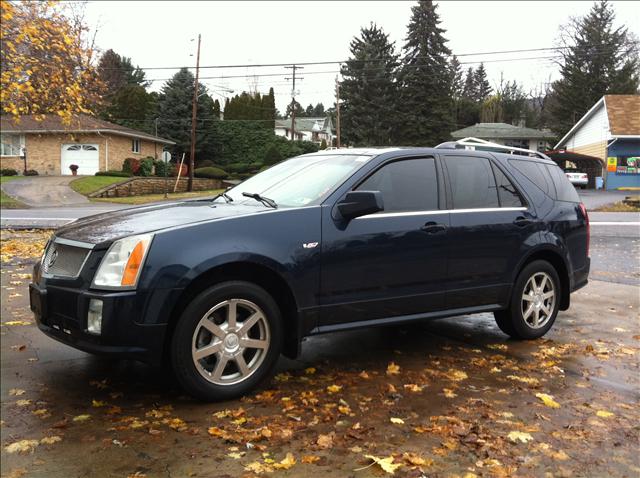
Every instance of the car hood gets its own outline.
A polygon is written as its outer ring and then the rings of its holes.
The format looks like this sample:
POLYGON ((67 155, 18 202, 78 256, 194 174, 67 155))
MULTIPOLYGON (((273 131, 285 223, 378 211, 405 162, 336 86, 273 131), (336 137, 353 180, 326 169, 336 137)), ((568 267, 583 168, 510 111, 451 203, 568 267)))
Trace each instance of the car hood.
POLYGON ((156 205, 131 208, 82 218, 62 227, 56 231, 56 236, 66 239, 95 244, 108 243, 123 237, 166 229, 201 222, 263 212, 274 211, 259 204, 254 205, 246 203, 236 205, 220 203, 214 203, 208 201, 187 201, 156 205))

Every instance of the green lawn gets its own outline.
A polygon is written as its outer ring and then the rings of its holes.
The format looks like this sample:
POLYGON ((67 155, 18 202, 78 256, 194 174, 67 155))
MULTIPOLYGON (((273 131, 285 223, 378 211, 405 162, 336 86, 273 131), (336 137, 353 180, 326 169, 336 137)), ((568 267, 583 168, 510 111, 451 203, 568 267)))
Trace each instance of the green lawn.
MULTIPOLYGON (((2 191, 0 191, 0 208, 6 208, 4 209, 13 208, 26 208, 29 207, 22 203, 7 195, 2 191)), ((24 179, 24 176, 0 176, 0 184, 16 180, 24 179)))
MULTIPOLYGON (((137 205, 161 201, 165 200, 164 194, 149 194, 149 195, 109 198, 93 198, 90 200, 97 202, 105 202, 137 205)), ((177 193, 169 193, 167 200, 190 199, 201 197, 211 197, 221 193, 225 189, 218 189, 216 190, 210 190, 193 192, 177 193)))
POLYGON ((127 180, 127 177, 94 176, 87 176, 75 180, 70 183, 70 187, 77 192, 84 195, 88 195, 106 186, 127 180))

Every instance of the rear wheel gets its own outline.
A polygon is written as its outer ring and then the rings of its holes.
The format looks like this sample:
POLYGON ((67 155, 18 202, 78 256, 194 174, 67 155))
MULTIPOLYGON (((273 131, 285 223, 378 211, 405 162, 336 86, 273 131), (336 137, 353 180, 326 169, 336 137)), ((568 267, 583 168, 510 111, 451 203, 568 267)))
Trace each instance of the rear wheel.
POLYGON ((559 277, 554 267, 546 261, 538 260, 527 265, 520 273, 513 288, 510 304, 508 309, 494 313, 497 324, 501 330, 511 337, 519 339, 533 339, 541 337, 551 328, 557 316, 561 294, 559 277))
POLYGON ((283 331, 280 311, 272 297, 263 289, 252 283, 235 281, 218 284, 204 291, 193 300, 185 310, 178 322, 172 339, 171 356, 173 369, 178 380, 185 390, 196 397, 207 401, 229 399, 245 394, 270 376, 280 353, 283 331))

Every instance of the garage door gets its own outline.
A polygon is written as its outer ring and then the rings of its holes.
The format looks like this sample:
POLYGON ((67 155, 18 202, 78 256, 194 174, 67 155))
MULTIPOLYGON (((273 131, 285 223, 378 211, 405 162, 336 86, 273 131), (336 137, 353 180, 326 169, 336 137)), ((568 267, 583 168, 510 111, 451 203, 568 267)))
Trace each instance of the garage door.
POLYGON ((71 175, 70 165, 74 164, 78 166, 77 174, 82 175, 93 175, 99 171, 99 148, 97 144, 63 144, 62 147, 61 173, 64 175, 71 175))

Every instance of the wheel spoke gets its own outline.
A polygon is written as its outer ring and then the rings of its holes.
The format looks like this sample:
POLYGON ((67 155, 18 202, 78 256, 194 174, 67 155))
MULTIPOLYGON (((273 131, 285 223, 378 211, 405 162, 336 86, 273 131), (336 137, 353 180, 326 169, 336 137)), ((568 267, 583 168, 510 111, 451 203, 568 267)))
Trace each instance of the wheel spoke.
POLYGON ((539 323, 540 311, 538 308, 535 308, 534 311, 534 315, 533 326, 536 327, 537 327, 539 323))
POLYGON ((525 320, 529 318, 534 309, 534 305, 532 304, 530 304, 527 308, 523 315, 523 316, 525 320))
POLYGON ((529 294, 524 294, 522 298, 523 300, 529 302, 533 302, 534 300, 534 298, 529 294))
POLYGON ((255 312, 255 313, 241 323, 237 333, 240 337, 246 335, 249 331, 259 320, 263 318, 259 312, 255 312))
POLYGON ((542 305, 542 310, 546 316, 545 318, 547 318, 551 315, 551 311, 549 307, 545 304, 542 305))
POLYGON ((247 338, 243 338, 241 339, 240 340, 240 346, 245 348, 262 349, 267 349, 268 347, 268 341, 264 340, 253 339, 247 338))
POLYGON ((202 327, 204 328, 217 337, 223 340, 226 334, 218 325, 215 324, 211 321, 207 319, 201 322, 202 327))
POLYGON ((220 380, 221 376, 225 369, 229 359, 227 356, 220 354, 219 353, 217 362, 215 368, 212 373, 212 378, 217 381, 220 380))
POLYGON ((234 357, 234 359, 238 367, 239 371, 242 376, 246 376, 249 372, 250 371, 245 359, 243 355, 242 354, 238 354, 238 355, 234 357))
POLYGON ((547 276, 543 274, 541 282, 539 286, 542 292, 543 291, 545 286, 547 282, 547 276))
POLYGON ((237 319, 237 301, 235 300, 231 300, 229 301, 228 310, 227 321, 229 329, 233 331, 236 327, 237 319))
POLYGON ((212 343, 194 351, 193 356, 195 360, 200 360, 213 354, 217 353, 221 350, 222 346, 222 342, 218 342, 212 343))
POLYGON ((544 299, 548 299, 554 297, 555 293, 553 290, 550 290, 542 295, 543 300, 544 299))

